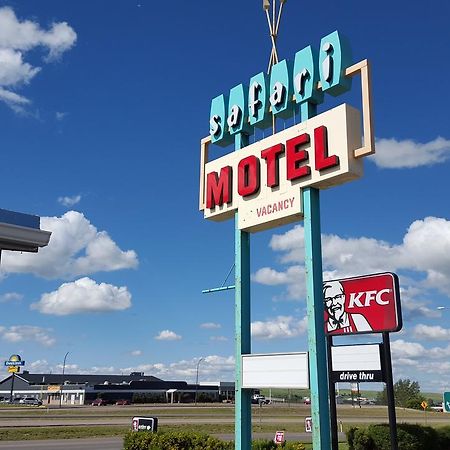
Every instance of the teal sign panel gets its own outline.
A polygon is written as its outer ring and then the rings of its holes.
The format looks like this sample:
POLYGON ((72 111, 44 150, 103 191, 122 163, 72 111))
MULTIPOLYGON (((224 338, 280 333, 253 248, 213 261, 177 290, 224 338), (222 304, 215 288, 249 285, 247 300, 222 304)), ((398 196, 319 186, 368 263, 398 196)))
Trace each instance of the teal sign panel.
POLYGON ((211 103, 210 116, 210 128, 211 142, 221 146, 225 146, 229 145, 232 141, 231 137, 227 130, 226 115, 226 104, 228 103, 228 99, 222 94, 212 99, 211 103))
POLYGON ((231 135, 243 132, 250 133, 250 128, 248 123, 247 90, 242 83, 230 89, 230 92, 228 106, 228 111, 227 124, 231 135))
POLYGON ((269 111, 270 105, 268 97, 268 78, 266 74, 261 72, 250 79, 248 95, 248 111, 250 125, 261 129, 265 129, 271 125, 271 117, 269 111))
POLYGON ((310 46, 309 46, 296 53, 294 63, 294 68, 293 77, 295 101, 299 104, 306 102, 317 104, 322 102, 324 97, 323 92, 317 89, 317 84, 319 80, 318 57, 318 52, 310 46))
POLYGON ((444 392, 443 397, 443 407, 445 412, 450 413, 450 392, 444 392))
POLYGON ((293 93, 290 65, 287 60, 283 60, 272 67, 270 78, 270 91, 269 100, 272 108, 272 112, 276 117, 287 118, 291 117, 293 114, 293 107, 291 101, 293 93))
POLYGON ((350 46, 346 38, 339 34, 338 31, 335 31, 322 39, 320 44, 319 59, 320 82, 322 86, 322 90, 334 96, 337 96, 347 91, 351 88, 351 78, 345 77, 345 69, 351 65, 352 58, 350 46))

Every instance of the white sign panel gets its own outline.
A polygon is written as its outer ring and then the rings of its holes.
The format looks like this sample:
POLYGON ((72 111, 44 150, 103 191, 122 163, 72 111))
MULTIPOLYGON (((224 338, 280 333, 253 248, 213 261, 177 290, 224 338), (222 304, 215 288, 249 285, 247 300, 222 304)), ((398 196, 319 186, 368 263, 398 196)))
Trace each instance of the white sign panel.
POLYGON ((301 353, 254 354, 246 355, 242 355, 242 388, 276 388, 309 389, 309 373, 308 352, 301 353))
POLYGON ((344 104, 335 108, 215 160, 208 162, 205 167, 202 191, 205 197, 204 217, 208 219, 223 220, 233 217, 235 212, 239 210, 239 228, 248 231, 257 231, 302 219, 303 214, 300 188, 309 186, 322 189, 337 185, 361 177, 363 173, 363 160, 354 158, 354 150, 361 148, 361 135, 360 112, 348 105, 344 104))
POLYGON ((381 370, 380 349, 379 344, 370 344, 366 345, 360 345, 338 346, 332 347, 332 371, 360 371, 364 370, 369 371, 377 371, 381 370))

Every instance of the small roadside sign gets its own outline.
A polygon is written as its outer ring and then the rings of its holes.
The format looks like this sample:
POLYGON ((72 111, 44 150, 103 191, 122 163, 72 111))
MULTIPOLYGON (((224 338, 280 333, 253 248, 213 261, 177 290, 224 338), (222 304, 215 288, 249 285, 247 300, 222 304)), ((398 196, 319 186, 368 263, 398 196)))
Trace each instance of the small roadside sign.
POLYGON ((444 412, 450 413, 450 392, 444 392, 443 397, 443 408, 444 412))
POLYGON ((426 401, 422 401, 421 406, 424 410, 428 407, 428 403, 426 401))
POLYGON ((312 433, 312 418, 310 417, 306 417, 305 420, 305 432, 310 433, 312 433))
POLYGON ((274 439, 274 443, 278 445, 278 444, 282 444, 285 442, 285 438, 284 431, 276 431, 274 439))

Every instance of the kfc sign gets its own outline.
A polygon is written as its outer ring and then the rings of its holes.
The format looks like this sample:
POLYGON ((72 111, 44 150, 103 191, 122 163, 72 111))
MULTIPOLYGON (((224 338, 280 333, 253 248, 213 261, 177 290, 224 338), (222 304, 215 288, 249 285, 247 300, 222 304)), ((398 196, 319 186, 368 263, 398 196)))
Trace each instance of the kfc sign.
POLYGON ((301 188, 310 186, 321 189, 337 185, 361 177, 363 173, 363 161, 354 157, 354 151, 360 147, 362 139, 359 112, 350 106, 344 104, 248 146, 209 162, 202 169, 203 177, 201 190, 204 196, 204 215, 206 219, 223 220, 233 217, 235 212, 239 211, 238 222, 239 228, 246 231, 259 231, 302 219, 302 209, 301 188))
POLYGON ((323 291, 325 311, 325 333, 331 335, 389 332, 399 331, 402 327, 402 323, 398 277, 392 273, 384 273, 359 277, 323 282, 323 291))

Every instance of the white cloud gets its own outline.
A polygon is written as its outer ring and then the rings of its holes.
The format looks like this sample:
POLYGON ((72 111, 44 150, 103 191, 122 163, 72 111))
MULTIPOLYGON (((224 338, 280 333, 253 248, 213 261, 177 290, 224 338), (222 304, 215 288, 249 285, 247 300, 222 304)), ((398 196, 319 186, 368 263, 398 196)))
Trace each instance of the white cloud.
POLYGON ((393 358, 412 358, 412 359, 421 357, 425 354, 426 350, 422 344, 413 342, 409 342, 402 339, 398 339, 391 342, 391 350, 393 358))
POLYGON ((10 293, 1 294, 0 297, 0 303, 5 303, 10 302, 19 301, 23 299, 23 295, 15 292, 8 292, 10 293))
POLYGON ((433 340, 450 340, 450 329, 446 329, 440 326, 430 326, 423 324, 419 324, 414 327, 413 332, 414 337, 418 339, 433 340))
POLYGON ((56 342, 55 338, 51 336, 51 330, 43 328, 37 326, 23 325, 18 325, 16 326, 4 327, 0 327, 0 335, 4 340, 15 343, 20 342, 29 341, 33 341, 38 343, 44 346, 52 346, 56 342))
MULTIPOLYGON (((324 279, 341 278, 349 276, 361 275, 362 266, 365 273, 374 273, 387 271, 408 270, 426 274, 425 280, 421 283, 422 287, 437 288, 450 297, 450 226, 450 221, 443 218, 428 217, 422 220, 417 220, 411 224, 404 236, 402 244, 398 245, 366 237, 350 238, 342 238, 336 235, 322 235, 324 279)), ((275 251, 281 252, 281 263, 292 264, 282 272, 266 267, 258 270, 253 276, 253 280, 260 283, 270 285, 283 284, 287 286, 289 297, 298 299, 305 295, 304 242, 304 231, 302 226, 298 225, 289 231, 281 235, 273 235, 269 246, 275 251)), ((433 317, 433 312, 421 302, 421 314, 433 317)))
POLYGON ((61 121, 69 114, 66 112, 58 112, 58 110, 55 114, 55 116, 56 120, 61 121))
POLYGON ((155 337, 156 340, 171 341, 178 340, 182 339, 182 337, 174 332, 169 330, 163 330, 156 336, 155 337))
POLYGON ((2 259, 2 270, 6 273, 29 273, 46 278, 70 278, 78 276, 87 275, 101 271, 111 271, 123 269, 137 268, 138 260, 136 253, 132 250, 122 251, 110 237, 106 231, 100 231, 85 218, 83 214, 73 211, 68 211, 61 217, 41 217, 41 229, 51 231, 52 235, 48 246, 39 250, 37 254, 31 253, 3 252, 2 259))
POLYGON ((104 283, 98 284, 90 278, 85 277, 70 283, 64 283, 55 291, 43 294, 39 302, 32 304, 30 308, 38 310, 42 313, 56 315, 60 316, 73 314, 115 311, 127 309, 131 306, 131 296, 126 287, 117 287, 113 285, 104 283))
POLYGON ((200 328, 207 329, 220 329, 221 327, 221 325, 217 323, 209 322, 205 323, 202 323, 200 326, 200 328))
POLYGON ((211 336, 210 339, 211 341, 222 342, 227 342, 228 340, 229 339, 225 336, 211 336))
POLYGON ((81 201, 81 195, 76 195, 72 196, 62 196, 58 197, 58 202, 62 205, 67 207, 71 207, 77 204, 81 201))
POLYGON ((17 112, 24 112, 24 106, 30 104, 29 100, 4 87, 15 88, 29 83, 42 68, 35 67, 24 61, 24 55, 29 51, 38 47, 44 47, 48 52, 43 61, 47 62, 56 59, 75 44, 77 36, 74 30, 65 22, 53 23, 49 30, 42 29, 38 23, 28 20, 19 20, 16 16, 13 9, 9 7, 1 7, 0 12, 0 99, 17 112))
POLYGON ((379 168, 413 168, 423 166, 429 166, 447 161, 450 157, 450 140, 438 136, 437 138, 426 143, 419 143, 412 140, 405 140, 401 141, 394 139, 378 139, 376 143, 376 153, 371 158, 379 168))
MULTIPOLYGON (((126 373, 130 373, 134 371, 143 372, 147 375, 151 375, 166 380, 187 380, 193 382, 196 377, 196 370, 199 357, 196 357, 189 360, 183 360, 166 364, 162 363, 150 364, 143 364, 131 367, 121 368, 118 372, 126 373)), ((215 355, 203 356, 199 366, 199 380, 230 381, 234 380, 234 357, 230 356, 227 357, 215 355)))
POLYGON ((269 339, 290 338, 299 336, 300 334, 304 334, 307 329, 307 318, 299 319, 292 316, 278 316, 272 320, 262 321, 256 321, 251 323, 251 333, 254 338, 259 339, 269 339))
POLYGON ((134 356, 140 356, 142 355, 142 351, 140 350, 133 350, 132 352, 131 350, 131 355, 134 356))
POLYGON ((0 101, 4 102, 12 109, 17 113, 24 113, 24 106, 29 105, 30 101, 26 98, 15 93, 7 90, 1 87, 0 88, 0 101))

